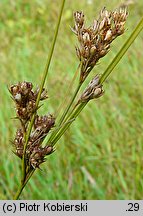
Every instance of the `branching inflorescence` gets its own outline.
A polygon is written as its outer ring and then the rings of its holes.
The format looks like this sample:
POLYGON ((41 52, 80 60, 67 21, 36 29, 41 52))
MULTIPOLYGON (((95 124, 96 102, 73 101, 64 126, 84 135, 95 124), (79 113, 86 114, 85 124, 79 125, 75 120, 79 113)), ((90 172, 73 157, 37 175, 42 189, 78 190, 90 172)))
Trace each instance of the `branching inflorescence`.
POLYGON ((79 59, 81 63, 80 80, 82 84, 90 72, 94 67, 99 60, 99 59, 103 57, 108 53, 110 49, 110 45, 113 40, 124 33, 125 29, 125 24, 128 13, 127 13, 126 9, 121 9, 110 12, 105 9, 101 10, 100 15, 98 20, 94 20, 93 24, 89 27, 85 27, 85 20, 83 12, 78 11, 74 13, 75 24, 72 30, 77 36, 79 42, 79 46, 76 46, 76 52, 79 59))
MULTIPOLYGON (((16 200, 21 193, 22 190, 31 176, 31 173, 37 169, 45 160, 46 156, 54 152, 54 145, 60 138, 68 128, 75 118, 76 118, 88 101, 102 96, 104 92, 102 84, 100 81, 102 75, 95 75, 76 102, 76 105, 72 108, 73 102, 75 102, 76 96, 81 86, 84 82, 91 71, 96 65, 100 58, 104 57, 110 50, 110 46, 113 40, 124 33, 126 19, 128 14, 125 8, 109 12, 104 8, 100 13, 99 19, 93 21, 93 24, 89 27, 85 27, 85 20, 83 12, 78 11, 74 13, 75 24, 72 30, 77 36, 79 44, 76 48, 76 52, 80 62, 80 75, 79 84, 72 99, 67 106, 60 120, 56 125, 56 129, 51 134, 45 146, 42 146, 43 141, 50 131, 55 125, 55 120, 54 116, 50 114, 43 116, 38 116, 39 102, 48 98, 46 90, 43 88, 47 74, 47 70, 46 72, 40 89, 33 90, 33 85, 29 82, 19 82, 18 84, 12 85, 9 89, 15 104, 16 110, 16 118, 20 120, 20 126, 17 130, 13 143, 15 148, 14 152, 21 160, 22 158, 23 175, 20 188, 15 197, 16 200), (70 108, 71 112, 69 113, 70 108)), ((52 46, 47 69, 50 63, 52 54, 54 47, 59 26, 60 21, 58 23, 52 46)), ((59 18, 60 20, 63 8, 64 0, 63 1, 59 18)))
MULTIPOLYGON (((15 85, 12 85, 9 89, 10 92, 15 103, 16 109, 16 113, 17 117, 20 121, 21 125, 21 127, 17 129, 16 135, 14 140, 13 143, 15 147, 15 153, 18 157, 22 159, 24 152, 25 133, 27 132, 29 120, 30 121, 33 114, 34 113, 37 113, 38 108, 36 106, 36 101, 38 94, 39 90, 38 88, 34 91, 32 90, 33 86, 32 83, 28 82, 22 82, 15 85)), ((26 163, 28 170, 32 167, 31 166, 35 169, 35 168, 39 167, 40 164, 44 162, 45 157, 53 152, 53 147, 51 146, 47 146, 43 147, 41 146, 42 142, 52 127, 54 126, 55 122, 55 118, 51 115, 39 116, 36 114, 33 129, 30 136, 28 144, 26 150, 26 163)), ((40 100, 45 100, 48 96, 47 97, 47 93, 43 88, 43 91, 41 95, 40 100)))

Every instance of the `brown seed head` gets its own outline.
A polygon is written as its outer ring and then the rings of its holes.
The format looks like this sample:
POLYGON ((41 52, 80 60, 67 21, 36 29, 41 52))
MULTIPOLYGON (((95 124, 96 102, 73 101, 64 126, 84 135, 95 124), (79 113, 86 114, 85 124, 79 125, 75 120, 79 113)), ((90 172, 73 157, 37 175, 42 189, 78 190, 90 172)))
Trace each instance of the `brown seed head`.
POLYGON ((86 89, 85 89, 78 102, 78 103, 87 102, 92 99, 98 98, 102 96, 104 92, 102 88, 102 86, 99 82, 99 77, 100 79, 99 75, 96 75, 90 82, 86 89))
POLYGON ((118 36, 124 33, 124 27, 128 13, 127 13, 126 9, 120 9, 113 12, 107 11, 104 7, 102 11, 101 9, 100 15, 98 20, 94 20, 93 25, 89 27, 85 27, 84 24, 84 16, 83 12, 78 12, 78 11, 74 13, 75 24, 73 28, 72 29, 74 33, 76 33, 79 42, 79 46, 76 46, 76 52, 79 59, 81 63, 80 80, 81 84, 84 81, 89 73, 93 68, 99 60, 101 58, 107 54, 110 48, 110 45, 113 40, 118 36))
MULTIPOLYGON (((18 84, 14 85, 12 85, 9 89, 9 90, 12 95, 13 99, 15 102, 16 106, 16 110, 17 116, 20 120, 25 122, 25 123, 30 119, 32 115, 36 110, 36 102, 39 91, 39 88, 38 88, 34 91, 32 90, 33 86, 32 83, 24 81, 25 82, 19 82, 18 84)), ((47 91, 44 89, 43 89, 40 100, 43 100, 47 98, 47 91)))
POLYGON ((51 146, 47 146, 43 148, 41 147, 35 148, 30 156, 30 164, 34 169, 39 168, 40 164, 44 162, 45 161, 45 157, 50 154, 53 153, 53 147, 51 146))
POLYGON ((15 153, 18 157, 22 158, 23 154, 24 142, 24 138, 22 129, 18 129, 16 133, 15 138, 13 143, 15 147, 16 152, 15 153))

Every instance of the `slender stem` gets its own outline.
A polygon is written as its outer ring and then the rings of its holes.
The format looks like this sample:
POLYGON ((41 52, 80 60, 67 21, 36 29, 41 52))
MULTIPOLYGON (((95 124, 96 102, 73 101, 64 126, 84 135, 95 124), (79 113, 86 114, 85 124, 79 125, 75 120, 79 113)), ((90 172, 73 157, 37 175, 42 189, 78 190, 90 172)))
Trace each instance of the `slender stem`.
MULTIPOLYGON (((65 2, 65 0, 63 0, 61 6, 61 7, 57 24, 55 31, 54 37, 52 42, 49 54, 43 75, 42 80, 41 82, 39 91, 36 102, 36 110, 37 110, 39 103, 41 95, 46 79, 48 72, 52 57, 56 41, 60 24, 61 19, 64 6, 65 2)), ((29 124, 27 132, 25 136, 25 140, 24 151, 22 161, 22 177, 21 184, 15 196, 15 199, 18 199, 23 189, 34 172, 34 170, 28 177, 28 179, 26 179, 26 150, 28 142, 32 128, 34 123, 36 112, 34 113, 29 124)))
MULTIPOLYGON (((39 91, 36 102, 36 108, 38 108, 39 103, 42 91, 43 91, 43 89, 46 79, 48 72, 52 57, 56 41, 57 37, 60 24, 61 19, 64 6, 65 2, 65 0, 63 0, 62 3, 60 11, 58 20, 57 25, 55 31, 54 37, 52 42, 49 54, 47 61, 46 68, 45 66, 45 71, 44 71, 41 83, 39 91)), ((24 183, 26 175, 25 169, 26 171, 26 163, 25 159, 26 155, 26 150, 28 142, 32 128, 34 123, 36 112, 35 112, 32 117, 29 125, 25 140, 24 151, 23 157, 22 160, 22 180, 24 183)))
POLYGON ((68 113, 68 112, 72 105, 77 94, 78 93, 81 86, 80 82, 79 85, 78 85, 72 98, 71 99, 71 100, 64 112, 59 121, 59 123, 57 127, 58 127, 58 129, 54 131, 53 132, 49 138, 47 142, 49 143, 52 142, 52 141, 56 135, 59 131, 61 127, 60 127, 62 124, 65 118, 68 113))
POLYGON ((14 197, 13 196, 13 200, 18 200, 19 197, 22 192, 23 188, 23 184, 21 182, 21 184, 14 197))
MULTIPOLYGON (((79 102, 77 102, 72 109, 70 113, 69 112, 67 116, 66 114, 66 117, 64 121, 65 122, 66 122, 75 109, 77 107, 78 103, 79 102)), ((93 67, 89 69, 87 74, 84 80, 82 82, 81 79, 79 83, 80 87, 81 87, 85 80, 88 76, 93 67)), ((79 89, 80 89, 80 88, 79 87, 79 89)))
POLYGON ((71 100, 64 112, 59 122, 59 125, 60 127, 63 122, 66 116, 74 101, 74 100, 76 97, 78 93, 82 83, 79 83, 79 84, 76 89, 72 98, 71 99, 71 100))
MULTIPOLYGON (((49 138, 47 142, 50 143, 52 140, 56 135, 60 129, 60 127, 62 124, 70 109, 74 101, 74 100, 76 97, 82 84, 82 83, 79 82, 79 83, 74 93, 74 94, 71 99, 69 103, 61 117, 57 126, 56 131, 55 129, 49 138)), ((69 97, 70 92, 71 88, 72 85, 75 79, 76 78, 79 71, 79 69, 81 65, 82 64, 79 64, 74 76, 71 83, 69 87, 69 90, 66 95, 66 98, 69 97)))
POLYGON ((24 183, 21 182, 21 184, 18 190, 13 199, 16 200, 18 200, 20 195, 21 195, 22 192, 24 188, 33 174, 35 170, 34 168, 29 174, 24 183))
POLYGON ((74 82, 77 77, 77 76, 79 73, 79 69, 81 64, 79 64, 75 72, 71 82, 70 83, 69 88, 68 86, 68 91, 66 93, 63 98, 64 98, 63 102, 61 103, 55 114, 55 116, 57 116, 58 117, 62 109, 67 102, 70 94, 71 92, 71 90, 73 86, 74 82))
POLYGON ((69 112, 64 121, 65 122, 66 122, 73 112, 77 107, 79 105, 78 101, 74 106, 70 112, 70 114, 69 112))
POLYGON ((105 81, 115 67, 124 55, 133 42, 142 30, 143 28, 143 16, 142 18, 134 30, 131 34, 130 36, 124 44, 118 53, 112 61, 110 65, 109 65, 105 71, 101 76, 100 81, 101 84, 105 81))
POLYGON ((76 118, 82 110, 86 105, 88 102, 89 101, 85 102, 80 104, 79 105, 75 110, 68 120, 61 129, 57 135, 53 140, 52 142, 52 146, 54 146, 56 143, 61 137, 69 127, 71 124, 76 118))

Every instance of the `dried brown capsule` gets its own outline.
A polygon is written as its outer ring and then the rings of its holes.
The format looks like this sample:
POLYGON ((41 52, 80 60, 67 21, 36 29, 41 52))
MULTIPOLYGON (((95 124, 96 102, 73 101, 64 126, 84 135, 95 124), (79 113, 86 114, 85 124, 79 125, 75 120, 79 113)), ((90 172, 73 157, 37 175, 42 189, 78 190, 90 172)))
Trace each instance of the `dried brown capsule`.
POLYGON ((78 102, 78 104, 83 102, 87 102, 92 99, 98 98, 102 96, 104 92, 102 86, 99 82, 99 77, 100 79, 99 75, 96 75, 90 82, 86 89, 85 89, 78 102))
POLYGON ((41 147, 35 148, 30 156, 29 163, 30 161, 30 164, 34 169, 39 168, 40 164, 44 162, 45 161, 45 157, 50 154, 53 153, 53 147, 51 146, 47 146, 43 148, 41 147))
POLYGON ((75 22, 75 26, 72 28, 71 28, 74 33, 78 35, 78 33, 84 26, 84 16, 83 12, 80 12, 78 11, 74 13, 75 22))
MULTIPOLYGON (((24 81, 25 82, 19 82, 18 84, 12 85, 9 89, 9 90, 12 95, 14 101, 16 105, 16 109, 17 117, 22 121, 24 121, 24 124, 28 121, 36 110, 37 109, 36 104, 37 97, 39 92, 39 88, 38 88, 34 91, 32 90, 33 86, 32 83, 24 81)), ((47 91, 44 89, 43 89, 40 100, 43 100, 47 98, 47 91)))
POLYGON ((55 119, 52 115, 48 114, 50 115, 40 116, 37 115, 35 119, 34 125, 35 129, 39 128, 37 129, 41 129, 46 133, 48 133, 50 129, 54 126, 55 122, 55 119))
POLYGON ((15 153, 18 157, 22 158, 23 154, 24 142, 24 138, 22 129, 18 129, 16 133, 15 138, 13 143, 15 147, 15 153))

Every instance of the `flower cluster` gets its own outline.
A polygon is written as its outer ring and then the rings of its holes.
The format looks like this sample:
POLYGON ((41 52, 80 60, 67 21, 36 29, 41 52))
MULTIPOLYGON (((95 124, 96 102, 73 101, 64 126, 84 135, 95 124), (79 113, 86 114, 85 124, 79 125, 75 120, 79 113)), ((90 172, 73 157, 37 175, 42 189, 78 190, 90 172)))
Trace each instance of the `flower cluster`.
MULTIPOLYGON (((33 86, 32 83, 26 82, 22 82, 15 85, 12 85, 9 89, 16 106, 16 111, 17 117, 20 121, 21 122, 21 126, 17 131, 13 143, 15 147, 15 153, 18 157, 22 159, 23 158, 24 150, 25 138, 27 130, 28 123, 34 113, 35 113, 34 124, 28 142, 25 154, 26 156, 26 164, 30 167, 32 166, 34 169, 39 167, 39 165, 45 161, 45 157, 53 152, 53 147, 48 145, 48 146, 43 147, 41 146, 44 139, 47 135, 55 123, 55 119, 51 114, 43 116, 36 115, 37 111, 36 102, 39 91, 39 88, 34 91, 32 90, 33 86)), ((47 98, 47 92, 43 89, 40 100, 43 100, 47 98)))
MULTIPOLYGON (((30 121, 30 119, 32 115, 36 110, 36 101, 39 91, 38 87, 35 91, 32 90, 33 86, 32 83, 23 81, 25 82, 19 82, 18 84, 12 85, 9 89, 10 92, 15 103, 16 107, 16 111, 17 117, 24 123, 22 124, 26 124, 29 119, 30 121)), ((47 92, 43 89, 40 100, 43 100, 47 98, 47 92)))
POLYGON ((85 80, 89 73, 93 68, 95 66, 99 59, 106 55, 109 51, 111 42, 118 36, 123 34, 125 30, 125 24, 127 16, 128 15, 126 9, 121 9, 111 12, 107 11, 105 8, 100 12, 100 16, 98 20, 94 20, 93 25, 87 28, 85 26, 85 21, 83 12, 78 11, 74 13, 75 24, 72 30, 77 36, 79 42, 79 46, 76 46, 76 52, 79 59, 81 63, 80 82, 82 83, 85 80))
POLYGON ((89 100, 101 97, 103 95, 104 91, 101 84, 100 85, 99 80, 100 76, 98 75, 96 75, 90 82, 82 94, 78 102, 78 104, 84 102, 88 102, 89 100))

